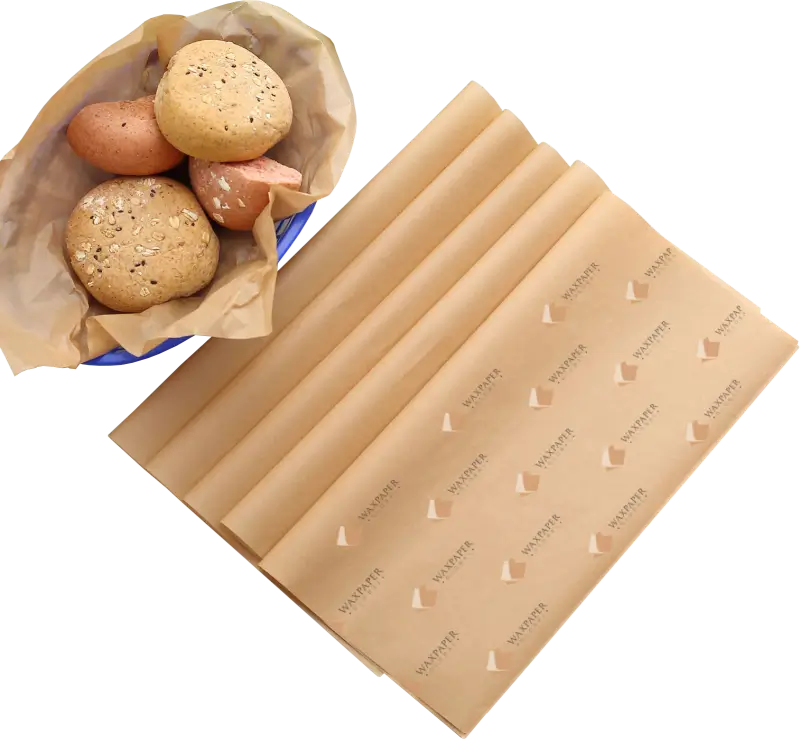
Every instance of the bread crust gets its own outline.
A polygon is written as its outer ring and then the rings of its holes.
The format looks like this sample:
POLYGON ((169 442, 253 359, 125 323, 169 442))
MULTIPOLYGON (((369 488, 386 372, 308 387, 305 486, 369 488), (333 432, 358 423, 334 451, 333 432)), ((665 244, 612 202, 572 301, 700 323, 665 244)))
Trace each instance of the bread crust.
POLYGON ((229 229, 243 231, 252 230, 256 220, 269 203, 272 185, 280 185, 292 190, 299 190, 302 182, 302 174, 267 157, 260 158, 240 163, 219 163, 190 158, 189 170, 192 187, 201 205, 213 220, 229 229))
POLYGON ((110 174, 141 176, 160 174, 180 164, 185 155, 169 143, 158 128, 154 108, 155 96, 151 95, 131 101, 104 102, 87 105, 73 118, 67 129, 67 138, 73 151, 80 157, 94 166, 110 174))

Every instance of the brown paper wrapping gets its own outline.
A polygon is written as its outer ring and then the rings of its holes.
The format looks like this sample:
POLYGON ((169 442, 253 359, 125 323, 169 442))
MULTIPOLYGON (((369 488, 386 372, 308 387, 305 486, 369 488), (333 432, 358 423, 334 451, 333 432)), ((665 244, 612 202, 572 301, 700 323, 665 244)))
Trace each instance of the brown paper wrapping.
MULTIPOLYGON (((275 582, 374 669, 385 672, 462 736, 468 734, 797 348, 797 342, 768 321, 756 307, 658 235, 581 162, 569 168, 548 145, 523 144, 512 116, 495 112, 398 208, 336 268, 325 257, 371 221, 369 211, 344 210, 322 255, 314 289, 296 310, 287 311, 280 335, 232 357, 217 343, 172 377, 170 398, 156 393, 112 436, 243 554, 275 582), (444 195, 475 190, 476 151, 488 140, 507 164, 480 167, 488 182, 460 211, 444 195), (433 211, 444 221, 431 234, 433 211)), ((302 265, 314 276, 314 243, 308 244, 302 265)), ((401 175, 416 171, 410 146, 401 175)), ((468 121, 470 105, 457 112, 468 121)), ((375 192, 378 177, 362 193, 375 192)), ((399 179, 388 190, 404 190, 399 179)))
POLYGON ((355 113, 350 89, 331 41, 277 7, 259 2, 237 2, 189 17, 163 16, 152 19, 89 63, 51 99, 0 168, 0 345, 14 373, 38 366, 73 367, 118 345, 140 355, 167 338, 197 335, 244 339, 269 334, 276 272, 274 221, 299 211, 332 191, 347 161, 355 133, 355 113), (301 194, 275 187, 272 204, 259 218, 252 234, 240 234, 220 229, 221 263, 214 281, 201 295, 156 306, 140 314, 114 314, 90 299, 62 256, 65 222, 82 195, 110 176, 86 164, 72 152, 63 133, 77 110, 92 102, 130 99, 154 92, 168 58, 179 48, 198 39, 222 38, 246 47, 269 63, 285 80, 292 96, 295 115, 290 136, 271 151, 272 157, 304 173, 301 194))
MULTIPOLYGON (((526 158, 398 287, 268 414, 211 470, 196 485, 185 498, 185 502, 208 521, 216 523, 258 483, 389 351, 517 220, 567 168, 566 162, 547 145, 542 145, 526 158)), ((285 520, 282 510, 278 516, 285 520)))

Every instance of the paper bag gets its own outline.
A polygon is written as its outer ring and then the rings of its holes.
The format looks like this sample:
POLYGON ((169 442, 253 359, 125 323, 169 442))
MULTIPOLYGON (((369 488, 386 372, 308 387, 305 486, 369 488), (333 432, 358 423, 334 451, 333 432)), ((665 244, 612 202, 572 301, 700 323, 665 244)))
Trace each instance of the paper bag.
POLYGON ((97 57, 73 77, 46 105, 16 148, 0 163, 0 345, 14 373, 39 366, 73 367, 118 345, 138 356, 167 338, 196 335, 241 339, 269 335, 277 265, 274 221, 300 211, 331 192, 343 171, 355 136, 355 112, 350 89, 331 41, 278 7, 259 2, 237 2, 189 17, 161 16, 150 20, 97 57), (198 295, 155 306, 140 314, 115 314, 91 300, 68 265, 63 252, 65 224, 74 207, 88 190, 111 177, 79 159, 68 145, 64 129, 81 107, 94 102, 131 99, 154 93, 169 58, 183 45, 202 39, 222 39, 239 44, 264 59, 285 80, 293 100, 294 120, 290 134, 269 155, 303 173, 302 193, 274 187, 271 206, 261 214, 251 235, 218 229, 221 243, 220 266, 212 284, 198 295))

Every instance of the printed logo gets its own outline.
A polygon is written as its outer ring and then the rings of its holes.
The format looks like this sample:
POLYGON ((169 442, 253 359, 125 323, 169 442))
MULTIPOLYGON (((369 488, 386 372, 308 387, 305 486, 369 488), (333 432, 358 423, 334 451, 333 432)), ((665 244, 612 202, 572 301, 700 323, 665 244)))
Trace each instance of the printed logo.
POLYGON ((591 262, 588 266, 573 282, 561 296, 564 301, 571 301, 581 294, 591 283, 600 271, 600 266, 595 262, 591 262))
POLYGON ((476 551, 475 544, 470 541, 465 541, 452 555, 434 575, 432 579, 438 586, 452 578, 461 569, 465 563, 476 551))
POLYGON ((666 267, 673 261, 676 256, 676 250, 671 247, 666 249, 644 273, 647 278, 653 279, 657 278, 666 267))
POLYGON ((611 551, 613 540, 612 536, 603 534, 599 532, 590 536, 589 545, 589 553, 597 557, 601 556, 611 551))
POLYGON ((460 418, 457 418, 456 415, 446 412, 444 415, 442 425, 442 431, 446 433, 453 433, 461 430, 460 418))
POLYGON ((520 495, 525 496, 537 492, 539 489, 541 477, 540 476, 527 472, 519 472, 517 476, 515 492, 520 495))
POLYGON ((536 467, 540 469, 546 469, 552 466, 568 447, 575 438, 575 432, 570 428, 566 428, 548 448, 544 452, 535 463, 536 467))
POLYGON ((547 613, 549 609, 545 603, 541 602, 530 611, 514 632, 505 642, 511 646, 519 647, 525 640, 541 623, 545 613, 547 613))
POLYGON ((504 561, 501 572, 501 580, 508 584, 513 584, 518 582, 525 577, 526 567, 526 563, 522 562, 518 562, 513 559, 504 561))
POLYGON ((353 613, 359 609, 364 603, 380 586, 385 578, 385 574, 383 570, 379 568, 375 568, 338 608, 339 612, 349 617, 353 613))
POLYGON ((489 651, 486 669, 487 671, 496 673, 509 671, 512 667, 512 655, 501 649, 494 649, 489 651))
POLYGON ((542 409, 551 407, 553 400, 554 391, 541 388, 541 387, 531 388, 529 400, 529 407, 536 409, 542 409))
POLYGON ((336 542, 337 547, 344 548, 352 548, 360 545, 363 537, 363 526, 353 524, 351 525, 341 525, 338 530, 336 542))
POLYGON ((462 406, 469 410, 471 410, 478 406, 495 388, 499 380, 504 377, 500 369, 494 369, 476 386, 467 398, 462 401, 462 406))
POLYGON ((588 353, 588 348, 583 344, 579 344, 562 362, 548 378, 550 382, 556 385, 560 384, 578 365, 588 353))
POLYGON ((621 435, 620 440, 626 444, 631 444, 637 438, 639 434, 650 426, 660 414, 661 410, 659 406, 655 404, 650 404, 644 409, 626 431, 621 435))
POLYGON ((604 450, 602 457, 602 464, 604 468, 608 470, 619 468, 625 465, 626 451, 610 446, 604 450))
POLYGON ((623 361, 616 365, 614 376, 614 380, 617 385, 622 386, 633 383, 636 381, 638 373, 638 365, 628 364, 623 361))
POLYGON ((488 455, 483 454, 479 454, 472 462, 446 490, 453 495, 458 495, 469 487, 485 469, 489 461, 488 455))
POLYGON ((710 406, 704 411, 704 415, 707 419, 712 420, 716 418, 730 403, 734 398, 742 389, 742 384, 738 379, 733 379, 723 391, 718 396, 710 406))
POLYGON ((428 502, 427 519, 437 521, 446 520, 452 515, 453 501, 445 501, 438 499, 433 499, 428 502))
POLYGON ((552 325, 564 322, 566 319, 567 309, 563 306, 559 306, 554 303, 549 303, 544 306, 542 320, 544 324, 552 325))
POLYGON ((400 483, 396 480, 392 478, 370 502, 358 516, 361 521, 368 521, 372 519, 386 507, 392 499, 395 491, 400 487, 400 483))
POLYGON ((417 610, 428 610, 434 607, 436 603, 438 594, 435 590, 428 589, 425 586, 421 586, 414 589, 412 597, 412 609, 417 610))
POLYGON ((633 351, 632 356, 635 361, 640 362, 649 357, 655 348, 662 343, 671 330, 671 326, 668 321, 661 321, 651 332, 649 335, 644 338, 637 349, 633 351))
POLYGON ((718 359, 720 352, 720 343, 712 341, 707 338, 705 338, 699 341, 697 353, 698 358, 705 362, 718 359))
POLYGON ((644 488, 639 488, 617 512, 607 525, 611 530, 619 530, 629 521, 631 516, 643 505, 648 496, 648 492, 644 488))
POLYGON ((548 542, 563 523, 562 517, 557 514, 553 514, 547 520, 523 547, 521 550, 521 555, 529 557, 533 557, 541 551, 546 543, 548 542))
POLYGON ((708 440, 710 427, 709 425, 696 422, 690 422, 687 426, 686 439, 691 445, 702 443, 708 440))
POLYGON ((445 636, 431 651, 422 663, 415 670, 417 674, 423 677, 428 677, 449 655, 456 647, 460 640, 460 636, 459 632, 453 631, 449 631, 445 636))
POLYGON ((626 293, 626 299, 630 302, 634 303, 643 301, 647 299, 649 295, 649 284, 645 283, 641 283, 635 280, 632 280, 628 282, 626 293))
POLYGON ((741 323, 745 318, 748 315, 741 305, 737 305, 725 318, 719 326, 715 330, 715 332, 718 336, 723 337, 729 335, 737 325, 741 323))

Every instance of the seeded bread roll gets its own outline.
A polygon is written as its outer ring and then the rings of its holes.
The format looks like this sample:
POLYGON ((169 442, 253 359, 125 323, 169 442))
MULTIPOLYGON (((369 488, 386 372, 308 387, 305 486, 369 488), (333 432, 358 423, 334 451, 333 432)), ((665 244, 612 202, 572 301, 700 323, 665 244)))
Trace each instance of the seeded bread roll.
POLYGON ((245 162, 233 163, 219 163, 190 158, 189 169, 192 187, 199 201, 210 217, 220 224, 232 230, 252 230, 256 219, 269 203, 271 185, 282 185, 293 190, 299 190, 302 182, 302 174, 265 156, 245 162))
POLYGON ((138 312, 175 298, 189 296, 208 285, 215 273, 219 258, 219 241, 197 200, 189 189, 179 183, 164 177, 146 178, 118 178, 102 183, 87 194, 71 215, 66 228, 66 251, 70 264, 90 294, 103 305, 120 312, 138 312))
POLYGON ((94 103, 85 107, 74 117, 67 129, 67 139, 76 154, 94 166, 106 172, 121 175, 151 175, 164 172, 178 165, 184 159, 184 154, 169 143, 158 128, 154 110, 154 95, 131 101, 94 103))
POLYGON ((160 129, 170 143, 187 154, 205 160, 225 162, 250 160, 262 155, 288 134, 292 121, 292 105, 286 85, 268 65, 249 51, 235 44, 217 40, 205 40, 186 45, 173 56, 159 84, 155 101, 155 112, 160 129))

